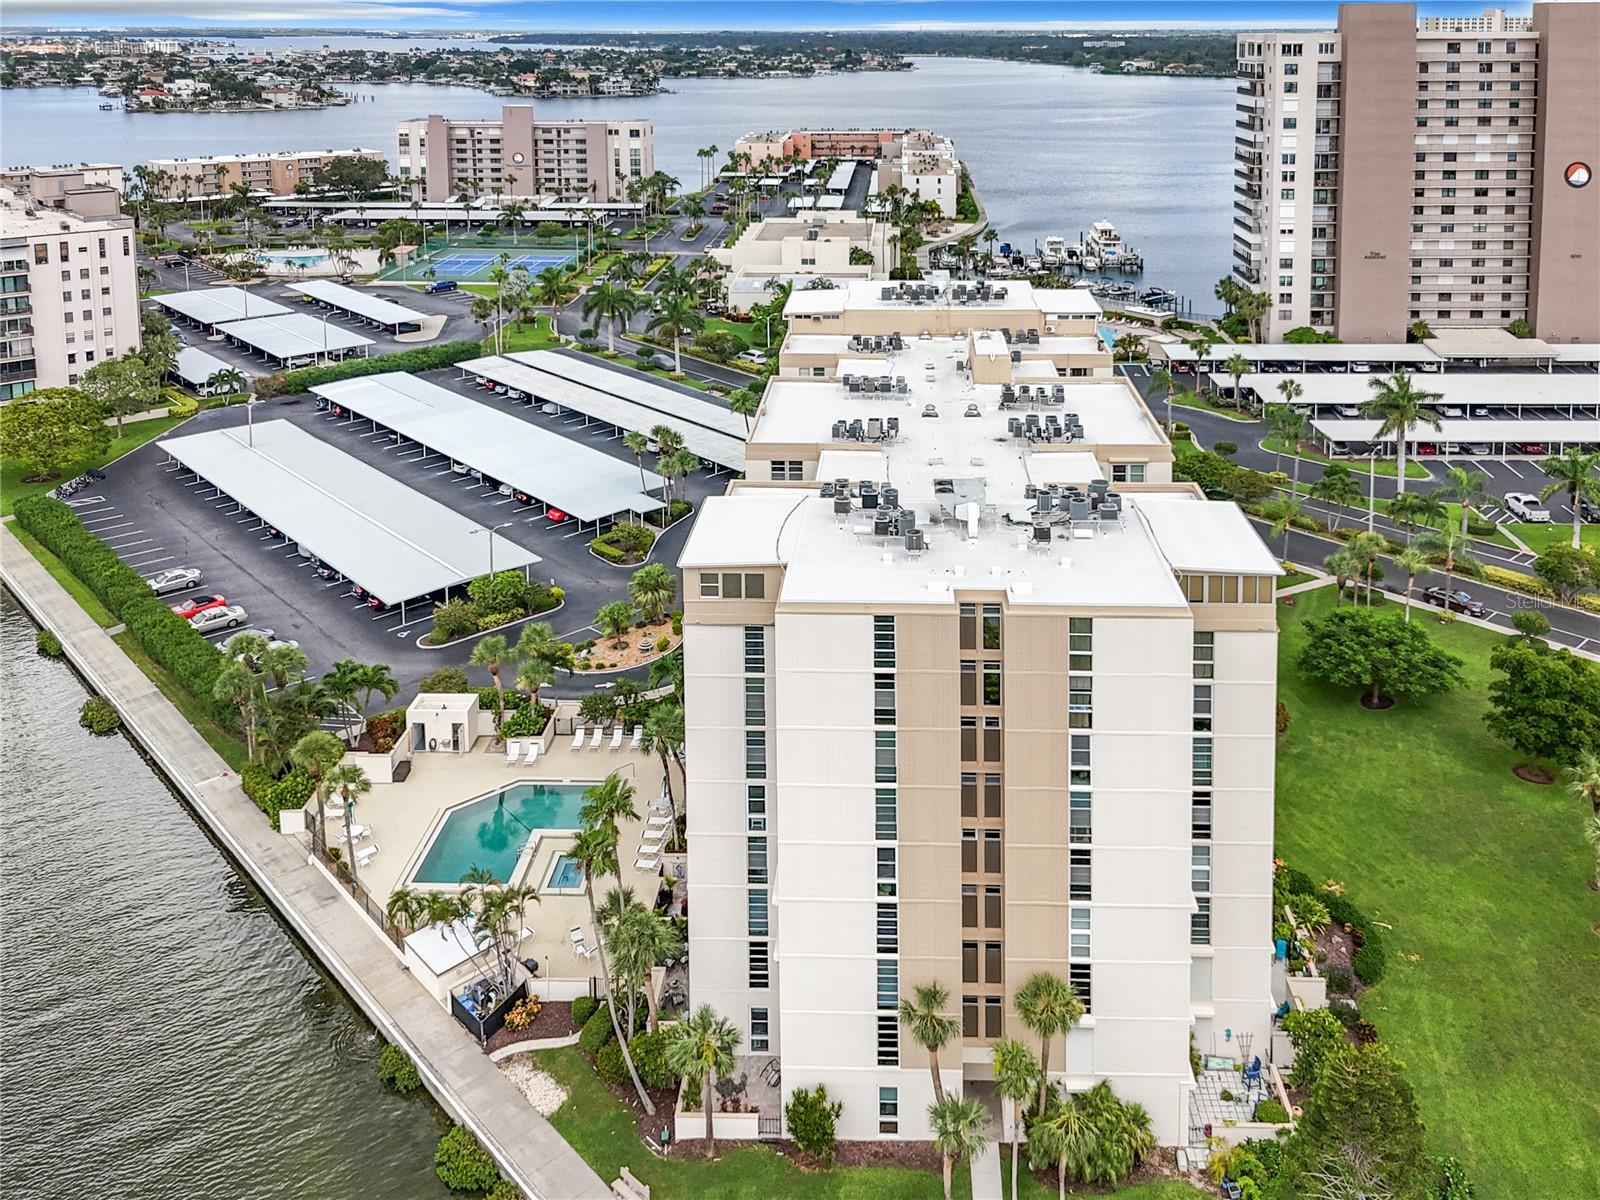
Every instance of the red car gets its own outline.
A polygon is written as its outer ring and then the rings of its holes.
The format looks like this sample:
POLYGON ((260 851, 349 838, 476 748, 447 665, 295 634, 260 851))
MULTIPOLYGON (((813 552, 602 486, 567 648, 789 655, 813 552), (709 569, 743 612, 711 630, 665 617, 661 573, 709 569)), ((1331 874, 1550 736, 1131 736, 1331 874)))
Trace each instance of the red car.
POLYGON ((193 597, 171 607, 171 611, 187 620, 191 619, 200 613, 212 609, 225 606, 227 602, 223 596, 218 594, 207 597, 193 597))
POLYGON ((554 523, 559 523, 568 519, 568 514, 561 510, 553 508, 549 508, 546 515, 554 523))

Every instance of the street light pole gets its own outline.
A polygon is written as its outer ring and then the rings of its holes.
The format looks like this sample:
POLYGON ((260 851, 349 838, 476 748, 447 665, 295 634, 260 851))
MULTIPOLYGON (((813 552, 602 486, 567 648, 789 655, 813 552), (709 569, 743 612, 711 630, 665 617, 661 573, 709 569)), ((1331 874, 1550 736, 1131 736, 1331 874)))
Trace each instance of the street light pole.
POLYGON ((473 533, 488 533, 488 573, 491 578, 494 574, 493 557, 494 534, 499 530, 512 526, 515 522, 508 521, 492 527, 482 527, 469 531, 473 533))
POLYGON ((1376 454, 1375 449, 1369 454, 1369 511, 1367 524, 1369 533, 1374 531, 1375 513, 1375 486, 1376 482, 1375 459, 1376 454))

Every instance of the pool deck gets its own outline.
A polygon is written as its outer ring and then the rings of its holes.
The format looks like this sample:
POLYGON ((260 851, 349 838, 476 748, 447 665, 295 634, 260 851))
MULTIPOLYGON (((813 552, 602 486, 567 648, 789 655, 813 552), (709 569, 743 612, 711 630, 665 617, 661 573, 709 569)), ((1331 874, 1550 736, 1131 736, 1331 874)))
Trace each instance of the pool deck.
MULTIPOLYGON (((370 828, 380 851, 360 874, 363 882, 376 896, 385 898, 403 884, 418 891, 449 890, 444 884, 408 884, 421 862, 433 832, 447 810, 519 782, 595 784, 617 770, 636 787, 635 806, 642 820, 625 822, 620 829, 622 881, 640 902, 649 903, 655 898, 660 872, 634 870, 646 818, 663 785, 659 759, 648 753, 609 749, 609 740, 598 749, 570 750, 570 736, 552 738, 549 751, 532 766, 507 766, 503 749, 491 748, 490 738, 479 738, 467 753, 420 753, 412 756, 410 776, 402 783, 378 784, 357 804, 357 822, 370 828)), ((570 929, 580 927, 590 947, 596 942, 582 889, 566 892, 544 890, 556 857, 571 849, 572 834, 555 830, 536 833, 533 853, 521 855, 513 882, 538 887, 541 901, 529 909, 527 922, 536 932, 519 947, 519 954, 540 959, 547 979, 585 979, 598 970, 598 959, 582 959, 572 951, 570 929)), ((596 901, 617 885, 609 875, 596 883, 596 901)), ((329 840, 342 839, 342 822, 330 823, 329 840)))

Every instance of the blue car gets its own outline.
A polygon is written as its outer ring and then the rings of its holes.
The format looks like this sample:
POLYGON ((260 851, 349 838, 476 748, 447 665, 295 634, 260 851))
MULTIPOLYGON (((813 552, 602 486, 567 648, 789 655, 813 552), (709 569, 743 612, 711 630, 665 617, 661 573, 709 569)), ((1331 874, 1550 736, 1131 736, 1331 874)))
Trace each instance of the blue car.
POLYGON ((429 294, 445 293, 458 290, 458 282, 451 280, 442 280, 430 283, 425 290, 429 294))

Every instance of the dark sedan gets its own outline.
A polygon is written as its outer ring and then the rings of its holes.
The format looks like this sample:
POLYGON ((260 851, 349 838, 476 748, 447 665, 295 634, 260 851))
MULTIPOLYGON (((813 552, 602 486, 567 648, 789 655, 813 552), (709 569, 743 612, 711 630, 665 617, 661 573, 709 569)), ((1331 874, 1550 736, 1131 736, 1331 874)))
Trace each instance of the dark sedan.
POLYGON ((1463 613, 1475 617, 1482 617, 1487 613, 1484 605, 1470 596, 1467 592, 1459 590, 1447 591, 1444 587, 1435 586, 1424 589, 1421 596, 1425 602, 1455 612, 1463 613))

